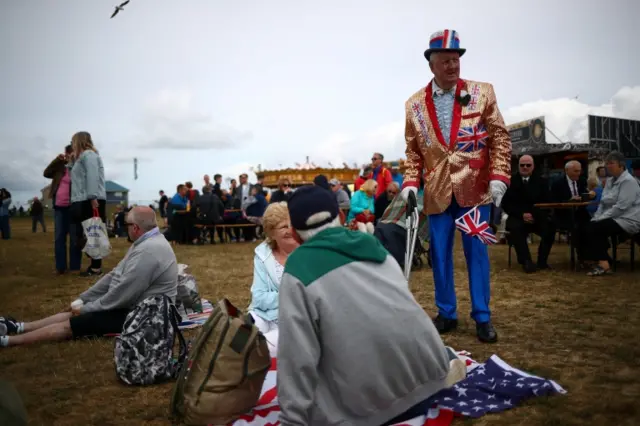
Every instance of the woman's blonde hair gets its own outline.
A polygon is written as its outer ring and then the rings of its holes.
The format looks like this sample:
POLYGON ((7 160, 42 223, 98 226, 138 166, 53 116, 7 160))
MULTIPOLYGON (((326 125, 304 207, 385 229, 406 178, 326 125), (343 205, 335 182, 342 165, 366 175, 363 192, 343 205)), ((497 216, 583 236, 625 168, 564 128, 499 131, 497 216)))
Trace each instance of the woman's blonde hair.
POLYGON ((377 182, 375 180, 371 179, 367 180, 360 188, 362 190, 369 193, 374 193, 375 191, 375 187, 377 186, 377 182))
POLYGON ((592 190, 596 188, 598 186, 599 182, 597 178, 595 177, 589 177, 587 181, 587 186, 588 190, 592 190))
POLYGON ((83 152, 89 150, 98 153, 98 152, 93 143, 90 133, 84 131, 80 131, 73 135, 71 142, 72 149, 76 157, 76 158, 83 152))
POLYGON ((269 205, 265 211, 262 219, 263 223, 263 228, 266 235, 266 241, 273 251, 277 248, 277 243, 271 237, 275 229, 284 222, 289 221, 289 214, 288 207, 286 202, 277 202, 269 205))

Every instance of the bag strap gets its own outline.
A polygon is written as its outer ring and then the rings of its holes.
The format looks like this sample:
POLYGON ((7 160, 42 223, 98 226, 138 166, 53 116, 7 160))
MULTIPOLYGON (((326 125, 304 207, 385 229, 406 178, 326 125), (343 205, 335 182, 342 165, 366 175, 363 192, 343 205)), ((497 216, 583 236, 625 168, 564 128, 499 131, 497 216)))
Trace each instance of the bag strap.
POLYGON ((179 324, 177 320, 180 317, 176 307, 172 304, 169 304, 171 310, 170 317, 171 323, 179 340, 179 344, 178 365, 182 366, 186 359, 187 355, 187 345, 183 335, 179 328, 179 324))

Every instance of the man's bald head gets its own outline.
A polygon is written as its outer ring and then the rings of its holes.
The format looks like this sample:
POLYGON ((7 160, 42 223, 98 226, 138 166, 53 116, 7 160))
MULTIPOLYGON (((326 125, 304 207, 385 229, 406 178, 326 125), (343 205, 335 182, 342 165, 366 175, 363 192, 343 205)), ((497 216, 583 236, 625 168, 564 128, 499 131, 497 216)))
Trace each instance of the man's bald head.
POLYGON ((146 206, 139 206, 132 208, 128 215, 128 223, 137 225, 144 234, 157 226, 156 215, 154 211, 150 207, 146 206))
POLYGON ((519 162, 519 174, 522 176, 526 177, 530 176, 533 172, 534 168, 534 161, 532 156, 528 155, 524 155, 520 157, 519 162))

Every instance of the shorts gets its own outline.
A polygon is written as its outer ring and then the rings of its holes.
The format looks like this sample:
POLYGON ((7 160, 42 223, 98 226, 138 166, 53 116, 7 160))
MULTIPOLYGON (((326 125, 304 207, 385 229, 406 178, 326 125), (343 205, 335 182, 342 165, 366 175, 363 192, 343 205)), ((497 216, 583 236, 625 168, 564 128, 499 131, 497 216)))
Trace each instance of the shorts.
POLYGON ((71 317, 70 322, 72 333, 74 339, 100 337, 110 334, 121 334, 125 320, 130 311, 127 309, 116 309, 118 310, 90 312, 71 317))

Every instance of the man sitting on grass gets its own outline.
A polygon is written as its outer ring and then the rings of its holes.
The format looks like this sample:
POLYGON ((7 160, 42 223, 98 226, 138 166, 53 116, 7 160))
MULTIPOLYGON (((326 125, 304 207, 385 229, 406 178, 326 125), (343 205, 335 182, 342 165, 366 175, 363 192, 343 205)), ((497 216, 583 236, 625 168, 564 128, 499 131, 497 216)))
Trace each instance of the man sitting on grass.
POLYGON ((287 259, 279 291, 278 387, 277 392, 281 409, 280 422, 281 426, 304 425, 329 425, 376 426, 398 423, 426 414, 430 406, 428 400, 433 394, 465 378, 465 364, 445 347, 433 323, 414 298, 397 262, 372 235, 348 230, 340 225, 338 204, 334 194, 317 186, 299 188, 291 197, 288 204, 294 239, 302 244, 287 259))
POLYGON ((109 273, 104 276, 72 303, 69 310, 35 322, 19 322, 9 317, 0 317, 0 347, 20 345, 44 341, 57 341, 71 338, 96 337, 121 332, 127 314, 140 302, 148 297, 164 294, 174 300, 177 294, 178 271, 176 257, 170 245, 157 228, 155 212, 148 207, 135 207, 127 215, 126 225, 129 239, 133 243, 122 261, 109 273))

